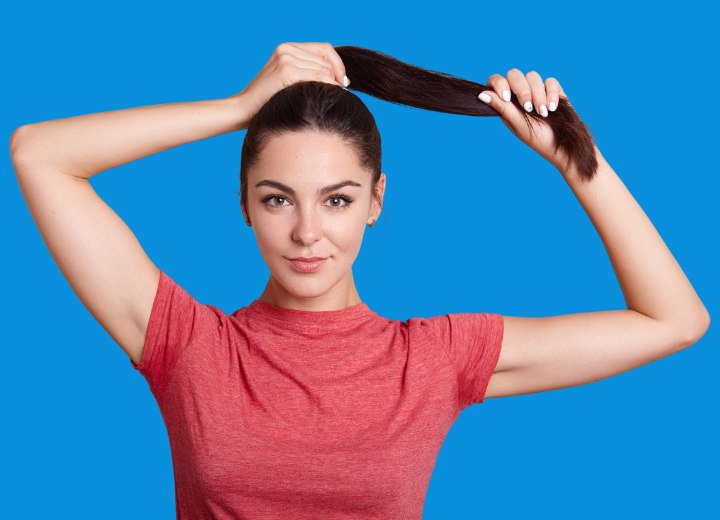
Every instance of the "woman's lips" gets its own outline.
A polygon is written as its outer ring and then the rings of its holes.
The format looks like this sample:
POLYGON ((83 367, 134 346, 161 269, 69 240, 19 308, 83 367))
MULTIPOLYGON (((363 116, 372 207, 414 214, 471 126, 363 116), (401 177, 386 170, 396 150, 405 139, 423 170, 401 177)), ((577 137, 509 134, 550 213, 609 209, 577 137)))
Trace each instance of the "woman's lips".
POLYGON ((309 273, 317 271, 324 263, 327 259, 323 259, 319 260, 311 261, 310 262, 298 260, 289 260, 291 264, 297 271, 305 273, 309 273))

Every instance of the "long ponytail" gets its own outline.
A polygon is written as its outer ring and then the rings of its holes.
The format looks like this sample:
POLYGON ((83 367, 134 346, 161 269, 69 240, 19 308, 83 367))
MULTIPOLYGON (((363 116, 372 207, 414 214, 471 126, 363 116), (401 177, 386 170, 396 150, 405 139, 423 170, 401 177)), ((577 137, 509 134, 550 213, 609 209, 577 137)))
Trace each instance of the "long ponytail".
MULTIPOLYGON (((342 59, 351 82, 349 88, 393 103, 446 113, 477 116, 499 116, 497 110, 477 100, 478 94, 490 87, 444 73, 424 69, 398 60, 388 55, 369 49, 353 46, 339 46, 334 48, 342 59)), ((589 182, 596 172, 598 165, 590 132, 566 98, 561 96, 558 107, 545 118, 534 112, 526 113, 513 93, 511 100, 520 110, 532 131, 530 117, 545 122, 553 129, 558 149, 564 152, 568 159, 567 167, 575 164, 582 179, 589 182)))

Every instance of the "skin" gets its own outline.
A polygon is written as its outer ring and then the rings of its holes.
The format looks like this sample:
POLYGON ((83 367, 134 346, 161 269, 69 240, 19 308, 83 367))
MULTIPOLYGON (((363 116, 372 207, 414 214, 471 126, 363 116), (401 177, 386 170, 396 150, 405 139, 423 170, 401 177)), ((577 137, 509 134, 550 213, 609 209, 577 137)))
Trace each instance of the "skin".
MULTIPOLYGON (((352 265, 359 252, 366 224, 376 222, 382 207, 371 195, 371 172, 362 168, 354 150, 337 137, 326 133, 310 131, 288 133, 272 138, 248 173, 248 207, 243 209, 246 219, 252 223, 259 249, 272 274, 259 300, 281 307, 308 311, 339 310, 362 302, 353 279, 352 265), (325 263, 315 273, 301 273, 294 269, 288 259, 298 257, 327 257, 325 263), (350 185, 322 195, 317 194, 319 189, 348 180, 361 186, 350 185), (295 190, 294 195, 276 187, 256 185, 264 181, 277 181, 295 190), (351 198, 349 205, 341 196, 351 198)), ((386 176, 381 172, 378 188, 380 197, 384 196, 386 176)))

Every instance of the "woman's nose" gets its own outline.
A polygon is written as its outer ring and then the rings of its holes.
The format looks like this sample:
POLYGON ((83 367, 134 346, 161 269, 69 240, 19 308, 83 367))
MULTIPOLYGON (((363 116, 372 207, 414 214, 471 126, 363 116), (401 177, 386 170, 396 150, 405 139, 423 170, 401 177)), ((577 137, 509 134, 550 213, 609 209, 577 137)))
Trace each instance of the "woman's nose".
POLYGON ((309 211, 304 212, 299 212, 298 217, 293 232, 293 239, 308 243, 316 241, 321 237, 321 224, 319 216, 309 211))

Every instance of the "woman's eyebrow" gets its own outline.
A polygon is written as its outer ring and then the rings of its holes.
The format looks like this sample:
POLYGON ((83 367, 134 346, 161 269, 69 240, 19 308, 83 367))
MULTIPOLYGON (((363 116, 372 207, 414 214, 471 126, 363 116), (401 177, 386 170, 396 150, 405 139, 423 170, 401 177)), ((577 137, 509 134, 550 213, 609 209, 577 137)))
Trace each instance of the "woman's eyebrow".
MULTIPOLYGON (((296 195, 296 191, 292 188, 280 182, 272 180, 264 180, 257 183, 254 187, 267 186, 272 187, 294 196, 296 195)), ((334 191, 338 190, 346 186, 358 187, 362 187, 362 185, 351 180, 346 180, 335 184, 327 186, 318 190, 318 195, 322 195, 334 191)))

